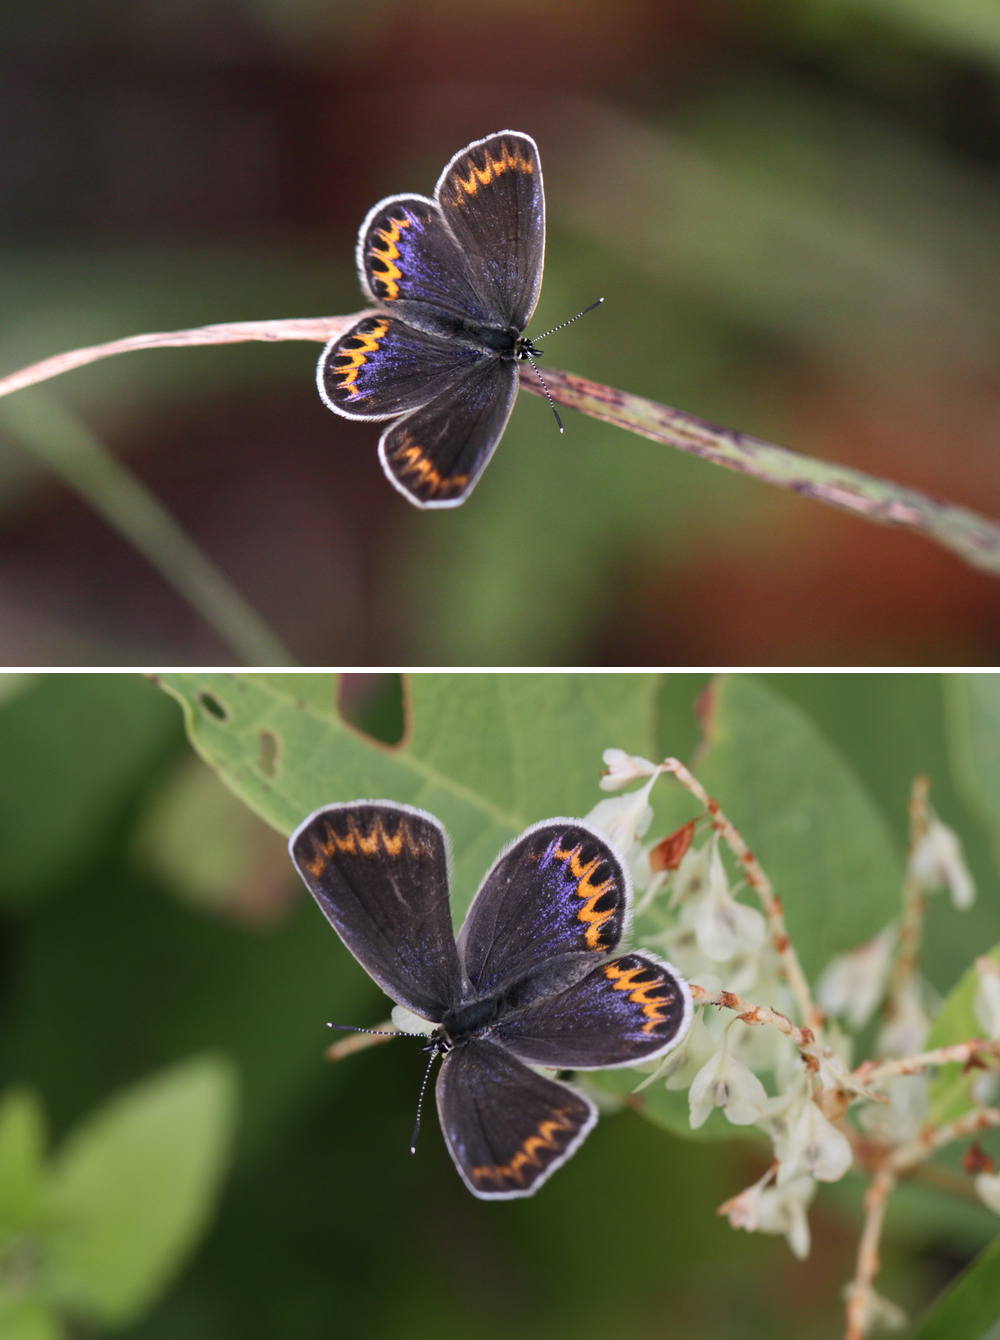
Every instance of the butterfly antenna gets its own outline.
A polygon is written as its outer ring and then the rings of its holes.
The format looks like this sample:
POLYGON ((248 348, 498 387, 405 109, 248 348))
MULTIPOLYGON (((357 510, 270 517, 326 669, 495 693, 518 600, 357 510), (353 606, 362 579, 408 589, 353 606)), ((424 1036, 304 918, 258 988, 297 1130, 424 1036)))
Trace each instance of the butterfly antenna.
POLYGON ((604 303, 605 299, 602 297, 593 302, 573 316, 537 336, 531 338, 540 340, 545 338, 549 335, 565 328, 604 303))
MULTIPOLYGON (((529 353, 526 355, 547 399, 556 421, 560 433, 564 433, 564 425, 556 407, 552 394, 536 364, 533 355, 529 353)), ((532 341, 528 348, 532 347, 535 339, 543 339, 571 324, 605 302, 603 297, 596 300, 574 315, 536 337, 532 341)))
POLYGON ((415 1154, 417 1141, 421 1125, 422 1109, 424 1098, 432 1067, 439 1053, 435 1048, 431 1053, 423 1077, 419 1091, 415 1123, 410 1143, 410 1154, 415 1154))
POLYGON ((537 378, 548 401, 550 407, 554 415, 560 433, 564 433, 564 426, 560 416, 556 408, 555 403, 549 388, 547 385, 532 356, 528 355, 528 360, 534 373, 537 378))
POLYGON ((349 1031, 389 1037, 399 1036, 416 1037, 424 1037, 424 1034, 406 1032, 395 1029, 376 1029, 337 1024, 328 1021, 325 1026, 338 1031, 349 1031))

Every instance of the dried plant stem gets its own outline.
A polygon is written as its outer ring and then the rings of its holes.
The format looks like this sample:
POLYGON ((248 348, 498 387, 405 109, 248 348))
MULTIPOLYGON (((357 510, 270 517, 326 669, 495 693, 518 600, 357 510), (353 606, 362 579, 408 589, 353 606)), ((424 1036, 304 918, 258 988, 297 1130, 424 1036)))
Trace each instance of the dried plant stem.
POLYGON ((926 777, 918 776, 912 784, 909 806, 909 840, 907 866, 903 884, 903 907, 898 941, 887 990, 886 1011, 890 1018, 897 1012, 900 1000, 916 970, 923 932, 925 900, 924 892, 914 873, 913 858, 916 848, 927 832, 929 821, 928 797, 930 784, 926 777))
POLYGON ((873 1293, 872 1286, 880 1265, 879 1248, 888 1199, 895 1186, 895 1175, 887 1168, 882 1168, 876 1174, 865 1196, 865 1217, 859 1245, 855 1275, 847 1291, 845 1340, 862 1340, 868 1329, 868 1316, 873 1293))
POLYGON ((737 829, 690 771, 677 758, 664 759, 662 767, 673 775, 704 807, 710 816, 713 828, 723 839, 738 861, 748 883, 758 896, 769 924, 772 945, 779 958, 805 1027, 817 1038, 823 1026, 823 1016, 813 1000, 812 993, 785 925, 781 900, 775 893, 766 874, 737 829))
MULTIPOLYGON (((908 530, 951 550, 969 564, 1000 575, 1000 524, 973 511, 850 468, 816 460, 749 435, 716 426, 695 415, 555 369, 548 369, 545 376, 553 397, 558 403, 719 465, 874 522, 908 530)), ((542 392, 522 375, 522 387, 535 395, 542 392)))
POLYGON ((361 314, 307 319, 286 319, 225 323, 169 332, 147 333, 68 351, 33 364, 0 379, 0 396, 4 396, 78 368, 119 354, 157 348, 182 347, 257 341, 315 341, 324 342, 347 329, 361 314))
POLYGON ((1000 1040, 972 1039, 965 1042, 906 1057, 880 1062, 869 1060, 858 1066, 853 1073, 855 1080, 866 1087, 871 1087, 897 1076, 912 1074, 931 1067, 949 1063, 970 1063, 986 1057, 1000 1058, 1000 1040))
POLYGON ((847 1291, 845 1340, 862 1340, 868 1331, 874 1280, 879 1270, 879 1247, 888 1199, 900 1175, 910 1173, 946 1144, 1000 1125, 1000 1107, 976 1109, 951 1122, 928 1128, 915 1140, 886 1152, 865 1196, 865 1218, 859 1246, 855 1276, 847 1291))
MULTIPOLYGON (((966 563, 1000 575, 1000 524, 972 511, 854 469, 815 460, 749 435, 720 427, 683 411, 556 369, 548 369, 545 377, 554 402, 719 465, 869 520, 917 533, 958 555, 966 563)), ((113 355, 145 349, 253 341, 297 340, 323 342, 347 329, 362 313, 345 316, 224 323, 178 331, 138 335, 59 354, 0 378, 0 397, 113 355)), ((522 371, 522 387, 533 394, 542 394, 541 387, 522 371)))
POLYGON ((773 1026, 790 1039, 796 1047, 811 1057, 815 1050, 815 1037, 811 1029, 797 1027, 783 1014, 769 1007, 750 1003, 731 992, 722 990, 716 992, 692 983, 690 989, 695 1004, 723 1008, 734 1011, 743 1023, 750 1025, 773 1026))
POLYGON ((949 1143, 1000 1125, 1000 1107, 974 1109, 951 1122, 926 1129, 914 1140, 897 1148, 888 1156, 887 1163, 895 1173, 907 1171, 949 1143))

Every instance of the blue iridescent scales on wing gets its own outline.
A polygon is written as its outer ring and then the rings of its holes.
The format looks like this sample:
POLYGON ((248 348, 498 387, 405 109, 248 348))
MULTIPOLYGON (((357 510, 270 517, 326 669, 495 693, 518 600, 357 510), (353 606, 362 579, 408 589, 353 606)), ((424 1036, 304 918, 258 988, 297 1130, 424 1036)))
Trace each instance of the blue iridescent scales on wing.
POLYGON ((629 1065, 661 1055, 684 1038, 691 1019, 691 993, 672 966, 645 952, 616 954, 627 916, 630 893, 626 869, 604 836, 581 821, 557 818, 530 828, 497 858, 478 891, 456 943, 449 913, 447 836, 438 821, 423 811, 386 801, 363 801, 319 809, 302 823, 290 839, 291 856, 305 883, 347 947, 391 998, 435 1024, 428 1048, 443 1059, 436 1089, 439 1114, 448 1149, 467 1187, 485 1200, 530 1195, 577 1149, 597 1119, 594 1104, 573 1087, 537 1074, 529 1065, 580 1070, 629 1065))
POLYGON ((429 334, 387 316, 370 316, 363 319, 330 345, 320 367, 320 389, 325 401, 346 417, 365 419, 397 418, 423 406, 464 381, 472 370, 487 360, 481 351, 429 334))
POLYGON ((490 459, 505 428, 517 389, 516 362, 538 351, 522 335, 539 296, 544 256, 545 214, 541 166, 535 141, 521 132, 505 131, 475 141, 455 155, 442 172, 433 198, 413 194, 390 196, 376 204, 361 225, 357 248, 359 278, 365 294, 382 311, 362 318, 347 334, 331 341, 321 356, 316 380, 321 396, 331 410, 351 419, 398 419, 381 435, 380 458, 391 483, 414 505, 427 508, 456 507, 468 497, 490 459), (418 410, 425 410, 419 425, 402 426, 418 410), (495 403, 483 406, 483 388, 491 388, 495 403), (496 371, 482 376, 484 362, 496 371))

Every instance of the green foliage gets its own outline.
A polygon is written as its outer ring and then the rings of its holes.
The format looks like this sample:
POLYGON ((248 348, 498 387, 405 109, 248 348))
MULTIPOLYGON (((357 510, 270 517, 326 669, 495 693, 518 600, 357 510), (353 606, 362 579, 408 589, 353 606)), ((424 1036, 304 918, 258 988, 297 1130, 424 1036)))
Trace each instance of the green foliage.
POLYGON ((42 1116, 36 1098, 23 1092, 10 1093, 0 1110, 0 1316, 5 1320, 4 1336, 24 1340, 62 1334, 55 1316, 60 1313, 117 1328, 142 1315, 162 1292, 198 1239, 214 1203, 231 1145, 235 1100, 234 1075, 226 1062, 210 1056, 180 1064, 116 1096, 70 1135, 46 1168, 42 1163, 42 1116))
POLYGON ((275 864, 278 853, 271 849, 270 834, 244 804, 219 784, 216 775, 192 755, 182 760, 151 799, 139 826, 134 843, 135 858, 150 867, 173 891, 200 907, 220 909, 238 904, 254 889, 255 877, 275 864))
POLYGON ((44 1116, 37 1097, 28 1090, 11 1090, 5 1097, 0 1107, 0 1222, 8 1231, 25 1229, 33 1224, 37 1218, 43 1183, 42 1170, 45 1140, 44 1116))
MULTIPOLYGON (((829 958, 869 938, 897 912, 902 871, 886 822, 850 765, 801 709, 751 675, 725 675, 715 681, 702 706, 703 741, 694 764, 699 777, 752 846, 784 903, 786 921, 807 974, 813 975, 829 958)), ((663 802, 664 809, 677 824, 696 813, 693 802, 676 795, 663 802)), ((670 751, 669 723, 661 729, 660 749, 670 751)))
POLYGON ((1000 807, 996 804, 1000 791, 1000 677, 996 674, 965 674, 952 676, 946 681, 953 763, 957 783, 969 806, 985 826, 992 840, 995 866, 1000 870, 1000 807))
POLYGON ((1000 1238, 985 1249, 936 1303, 915 1331, 913 1340, 997 1340, 1000 1335, 1000 1321, 998 1317, 1000 1294, 1000 1238))
MULTIPOLYGON (((290 832, 313 807, 370 795, 416 804, 442 817, 454 840, 456 914, 460 914, 500 846, 529 824, 553 814, 585 814, 600 797, 595 781, 602 749, 614 743, 631 752, 652 753, 652 702, 659 684, 650 676, 536 675, 417 675, 408 680, 406 737, 399 748, 389 750, 349 728, 337 712, 332 682, 322 676, 177 674, 162 677, 163 686, 182 702, 192 743, 231 788, 283 832, 290 832)), ((815 971, 831 955, 859 943, 894 914, 901 875, 886 825, 849 766, 802 712, 749 676, 726 676, 713 685, 699 772, 758 850, 786 904, 787 917, 807 970, 815 971)), ((657 1084, 644 1091, 641 1111, 657 1122, 690 1137, 685 1097, 657 1084)), ((694 803, 666 778, 655 795, 658 833, 690 816, 694 803)), ((611 1071, 595 1079, 611 1093, 628 1093, 638 1081, 632 1072, 611 1071)), ((663 901, 639 924, 638 940, 664 926, 663 901)), ((713 1121, 704 1128, 705 1137, 729 1136, 729 1128, 713 1121)))
MULTIPOLYGON (((982 1027, 975 1014, 974 1003, 980 979, 973 965, 965 973, 946 998, 925 1042, 928 1050, 959 1043, 982 1036, 982 1027)), ((940 1067, 932 1080, 930 1117, 935 1124, 951 1121, 964 1114, 972 1106, 971 1085, 979 1071, 966 1071, 959 1063, 940 1067)), ((1000 965, 1000 944, 989 951, 989 956, 1000 965)))
POLYGON ((61 1340, 65 1333, 57 1313, 44 1299, 8 1293, 5 1288, 0 1288, 0 1333, 8 1340, 61 1340))
POLYGON ((0 774, 0 901, 21 904, 44 893, 53 893, 67 873, 93 858, 122 808, 128 804, 171 735, 170 710, 136 677, 94 675, 69 678, 51 675, 21 682, 18 691, 0 700, 0 756, 18 761, 0 774))
MULTIPOLYGON (((494 1340, 516 1327, 530 1340, 567 1328, 599 1340, 619 1329, 623 1296, 652 1316, 668 1289, 679 1328, 696 1333, 824 1336, 836 1329, 836 1286, 815 1293, 813 1321, 787 1315, 787 1256, 781 1241, 733 1232, 711 1209, 762 1171, 765 1149, 715 1116, 696 1134, 687 1129, 687 1095, 654 1084, 640 1093, 645 1123, 632 1112, 601 1122, 584 1149, 532 1202, 498 1208, 471 1203, 429 1121, 417 1159, 405 1152, 422 1061, 405 1040, 332 1067, 323 1064, 324 1020, 374 1025, 387 1004, 323 922, 295 879, 280 837, 318 803, 368 794, 409 800, 439 813, 454 835, 459 910, 503 842, 528 823, 555 813, 586 813, 599 798, 600 750, 614 743, 655 758, 671 752, 693 765, 766 863, 811 969, 897 914, 907 783, 915 770, 931 775, 936 809, 961 835, 981 889, 980 904, 959 917, 945 898, 930 899, 924 968, 940 987, 960 978, 974 953, 993 942, 985 834, 970 820, 973 791, 953 791, 939 678, 630 676, 414 676, 406 681, 405 735, 397 748, 376 743, 340 719, 331 675, 165 676, 188 717, 193 740, 229 789, 182 747, 180 713, 147 681, 75 677, 14 684, 0 711, 13 762, 3 815, 11 946, 0 1067, 42 1092, 58 1155, 46 1161, 40 1105, 24 1090, 0 1105, 0 1332, 11 1340, 57 1340, 70 1323, 99 1335, 125 1325, 135 1340, 322 1333, 332 1314, 343 1328, 429 1335, 457 1324, 494 1340), (215 1205, 228 1136, 181 1137, 183 1100, 162 1104, 155 1124, 106 1118, 123 1135, 117 1152, 100 1155, 102 1117, 72 1128, 126 1082, 204 1050, 220 1050, 240 1065, 240 1144, 226 1194, 190 1268, 168 1288, 215 1205), (602 1259, 620 1284, 598 1303, 558 1289, 580 1248, 571 1226, 596 1205, 618 1205, 636 1231, 604 1242, 602 1259), (186 1173, 143 1170, 155 1153, 190 1158, 186 1173), (471 1255, 503 1262, 503 1272, 454 1270, 471 1255), (22 799, 13 782, 38 775, 57 799, 54 813, 36 781, 22 799), (248 1272, 245 1263, 267 1238, 268 1271, 248 1272), (165 1222, 135 1224, 163 1204, 165 1222)), ((939 1256, 978 1251, 993 1225, 981 1204, 906 1185, 890 1207, 885 1293, 918 1310, 940 1276, 939 1256)), ((838 1216, 856 1214, 857 1183, 827 1190, 811 1217, 816 1255, 847 1279, 852 1249, 838 1216)), ((654 787, 654 839, 694 814, 694 803, 667 777, 654 787)), ((941 1042, 972 1034, 970 977, 946 1001, 941 1042)), ((642 1078, 635 1071, 597 1075, 609 1112, 642 1078)), ((635 939, 665 925, 656 904, 635 939)), ((189 1111, 208 1081, 193 1067, 189 1111)), ((963 1103, 968 1083, 950 1066, 934 1083, 957 1077, 963 1103)))
POLYGON ((651 749, 654 677, 583 675, 417 675, 408 680, 407 733, 399 748, 388 749, 347 726, 336 708, 333 679, 321 675, 162 675, 162 685, 182 703, 191 742, 224 782, 274 827, 287 834, 312 810, 323 804, 360 798, 386 798, 423 807, 443 820, 454 842, 454 909, 461 914, 500 847, 540 817, 585 814, 599 796, 595 785, 603 748, 616 744, 634 753, 651 749))

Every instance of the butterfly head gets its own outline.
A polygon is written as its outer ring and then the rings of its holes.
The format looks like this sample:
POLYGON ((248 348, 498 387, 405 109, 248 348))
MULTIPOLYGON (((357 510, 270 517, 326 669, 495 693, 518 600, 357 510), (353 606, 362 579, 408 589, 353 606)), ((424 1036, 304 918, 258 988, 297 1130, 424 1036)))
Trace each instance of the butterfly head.
POLYGON ((530 338, 522 336, 517 339, 514 346, 514 358, 520 361, 525 361, 542 355, 542 349, 536 346, 530 338))

